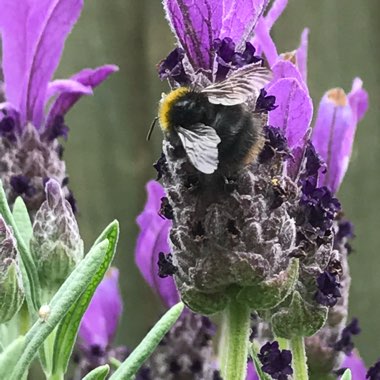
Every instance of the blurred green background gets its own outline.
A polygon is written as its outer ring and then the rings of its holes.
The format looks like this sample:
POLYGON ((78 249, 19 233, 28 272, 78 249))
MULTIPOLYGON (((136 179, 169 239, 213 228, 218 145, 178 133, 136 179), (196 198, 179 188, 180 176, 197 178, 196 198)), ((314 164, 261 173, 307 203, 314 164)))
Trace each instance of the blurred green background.
MULTIPOLYGON (((159 81, 154 67, 173 47, 174 39, 165 20, 160 0, 87 0, 81 18, 67 42, 58 75, 65 77, 84 67, 93 67, 106 63, 114 63, 120 66, 120 71, 95 91, 95 97, 83 99, 69 115, 67 122, 71 130, 65 153, 71 185, 79 205, 79 219, 82 235, 88 247, 105 225, 116 217, 121 223, 121 239, 115 264, 121 271, 120 282, 124 300, 124 313, 117 340, 132 347, 141 339, 163 310, 156 298, 142 279, 134 263, 134 250, 137 233, 135 219, 143 207, 146 195, 144 187, 147 180, 156 177, 152 164, 160 153, 160 133, 156 133, 149 145, 145 140, 146 131, 155 115, 161 92, 167 90, 166 84, 159 81)), ((380 217, 380 182, 378 163, 380 159, 380 94, 380 49, 379 17, 380 5, 379 0, 289 0, 289 5, 272 32, 280 52, 294 50, 298 45, 301 31, 307 26, 311 31, 309 45, 309 86, 316 108, 323 92, 332 87, 341 86, 348 91, 355 76, 361 76, 370 95, 370 110, 358 129, 352 160, 340 194, 346 214, 355 223, 357 237, 353 243, 355 251, 350 258, 353 281, 351 291, 350 314, 361 319, 362 333, 355 341, 368 365, 380 356, 380 255, 378 248, 380 217)))

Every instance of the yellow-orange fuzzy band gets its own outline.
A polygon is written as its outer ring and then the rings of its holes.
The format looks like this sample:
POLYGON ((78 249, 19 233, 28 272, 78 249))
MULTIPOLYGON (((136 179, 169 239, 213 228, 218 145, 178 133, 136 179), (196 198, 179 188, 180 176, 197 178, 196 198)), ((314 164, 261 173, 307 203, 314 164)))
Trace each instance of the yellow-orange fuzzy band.
POLYGON ((185 94, 190 91, 190 89, 186 87, 180 87, 172 91, 167 95, 165 97, 161 102, 159 109, 159 119, 160 125, 163 131, 168 131, 170 127, 169 122, 169 118, 168 116, 172 106, 177 100, 179 98, 185 94))

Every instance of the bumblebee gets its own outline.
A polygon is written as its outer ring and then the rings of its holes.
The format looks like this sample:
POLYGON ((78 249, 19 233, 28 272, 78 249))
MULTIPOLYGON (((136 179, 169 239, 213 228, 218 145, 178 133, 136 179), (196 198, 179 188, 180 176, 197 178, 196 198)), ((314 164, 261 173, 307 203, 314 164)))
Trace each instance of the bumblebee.
POLYGON ((211 85, 198 91, 187 87, 181 87, 174 90, 164 97, 160 105, 158 118, 162 131, 168 140, 174 142, 178 141, 182 145, 191 164, 199 171, 205 174, 212 174, 218 169, 222 171, 233 170, 240 166, 251 162, 259 153, 263 144, 262 131, 262 126, 248 108, 246 101, 253 99, 254 105, 261 90, 271 79, 271 71, 257 64, 252 64, 235 71, 226 80, 211 85))

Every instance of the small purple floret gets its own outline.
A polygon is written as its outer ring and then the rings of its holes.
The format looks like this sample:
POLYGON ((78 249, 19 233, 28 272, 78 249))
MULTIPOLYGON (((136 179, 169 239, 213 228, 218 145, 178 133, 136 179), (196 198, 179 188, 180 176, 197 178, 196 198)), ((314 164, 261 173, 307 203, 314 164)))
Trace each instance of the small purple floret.
POLYGON ((28 197, 30 197, 34 195, 36 191, 36 190, 32 184, 30 183, 31 181, 29 177, 22 175, 11 176, 10 183, 11 185, 16 194, 20 195, 24 195, 24 194, 28 197))
POLYGON ((56 115, 58 116, 55 116, 54 120, 50 127, 45 130, 41 137, 47 141, 52 141, 59 137, 63 137, 66 141, 67 140, 69 129, 69 127, 65 124, 64 117, 60 115, 56 115))
POLYGON ((272 95, 267 95, 267 91, 265 89, 261 89, 260 94, 256 102, 256 105, 255 112, 269 112, 277 108, 278 106, 274 104, 276 101, 276 97, 272 95))
POLYGON ((7 116, 5 110, 2 110, 3 116, 0 122, 0 136, 8 139, 9 141, 14 142, 16 141, 16 134, 17 134, 15 121, 11 116, 7 116))
POLYGON ((281 350, 280 351, 278 341, 271 342, 273 343, 268 342, 263 346, 262 346, 258 355, 259 360, 263 364, 262 369, 265 373, 269 374, 273 379, 283 380, 287 380, 289 376, 293 374, 293 371, 291 367, 292 357, 291 351, 287 350, 281 350))
POLYGON ((317 284, 318 290, 315 295, 315 300, 320 304, 326 306, 333 307, 337 302, 337 298, 341 297, 341 293, 339 289, 341 286, 339 282, 337 281, 336 276, 326 271, 325 271, 319 275, 317 279, 317 284))
POLYGON ((255 55, 256 51, 255 47, 249 42, 246 42, 245 50, 241 53, 235 52, 234 56, 232 58, 232 64, 237 67, 242 67, 245 65, 253 63, 262 62, 263 62, 263 59, 259 56, 255 55))
POLYGON ((166 256, 163 252, 159 252, 159 256, 157 264, 158 264, 158 276, 161 278, 165 278, 169 276, 171 276, 175 274, 177 270, 177 268, 172 262, 172 256, 169 252, 166 256))
POLYGON ((337 351, 341 351, 345 353, 346 355, 350 355, 351 354, 353 349, 354 349, 354 344, 352 340, 352 336, 357 335, 361 332, 361 330, 359 326, 359 322, 357 318, 353 318, 351 322, 342 330, 341 337, 334 345, 334 349, 337 351))
POLYGON ((348 220, 343 220, 339 222, 338 227, 338 231, 336 237, 339 240, 344 240, 342 239, 347 238, 349 239, 354 238, 355 234, 354 233, 354 227, 353 223, 348 220))
POLYGON ((366 375, 366 379, 373 380, 380 380, 380 360, 379 360, 371 367, 370 367, 366 375))
POLYGON ((162 176, 167 169, 167 165, 166 158, 164 153, 161 153, 161 155, 159 159, 153 164, 154 169, 157 171, 157 175, 156 180, 159 181, 162 177, 162 176))
POLYGON ((166 219, 173 220, 174 218, 174 214, 172 206, 171 206, 167 197, 162 197, 161 200, 161 204, 159 212, 158 212, 161 217, 166 219))
POLYGON ((303 223, 307 229, 312 228, 317 233, 323 236, 332 226, 334 218, 341 207, 340 203, 337 198, 333 197, 331 191, 325 186, 316 189, 316 177, 310 177, 307 179, 302 181, 302 195, 300 203, 303 209, 302 217, 304 218, 303 223))
POLYGON ((319 170, 322 168, 326 169, 325 168, 324 164, 322 159, 316 151, 314 145, 309 141, 306 146, 305 153, 305 157, 306 161, 304 177, 318 177, 319 170))
POLYGON ((266 126, 264 129, 264 133, 266 141, 262 151, 259 156, 260 163, 264 163, 268 161, 273 158, 276 152, 281 153, 287 155, 288 153, 288 146, 286 137, 283 129, 270 126, 266 126))
POLYGON ((219 39, 214 40, 214 48, 216 55, 216 60, 218 64, 217 73, 216 71, 215 81, 220 81, 226 78, 229 71, 232 66, 231 62, 233 57, 235 53, 235 44, 230 37, 225 37, 223 40, 219 39))
POLYGON ((217 82, 225 79, 231 68, 232 69, 236 69, 252 63, 257 63, 263 59, 255 55, 256 50, 251 43, 247 42, 245 50, 242 53, 235 50, 236 46, 234 41, 230 37, 226 37, 222 39, 215 39, 213 45, 216 55, 216 61, 218 65, 217 71, 215 77, 215 81, 217 82))
POLYGON ((161 61, 158 65, 158 71, 160 79, 163 80, 167 79, 175 81, 181 85, 189 84, 189 79, 185 72, 184 67, 182 61, 185 55, 184 50, 180 48, 175 48, 167 57, 167 58, 161 61))

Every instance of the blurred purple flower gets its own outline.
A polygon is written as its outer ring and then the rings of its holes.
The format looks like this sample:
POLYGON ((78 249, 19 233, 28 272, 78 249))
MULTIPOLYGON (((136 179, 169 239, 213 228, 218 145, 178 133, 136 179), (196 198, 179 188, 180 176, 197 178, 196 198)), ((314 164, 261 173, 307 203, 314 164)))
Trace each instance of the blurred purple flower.
POLYGON ((260 380, 255 368, 255 367, 252 361, 251 360, 248 362, 247 371, 246 380, 260 380))
MULTIPOLYGON (((29 121, 41 133, 46 133, 53 126, 57 116, 63 117, 66 113, 82 95, 92 95, 92 89, 105 80, 109 75, 118 70, 117 66, 111 65, 106 65, 93 70, 87 69, 83 70, 69 79, 51 80, 60 60, 65 40, 79 17, 83 6, 83 0, 21 0, 16 2, 12 0, 0 0, 0 26, 2 41, 2 66, 4 75, 5 97, 7 102, 0 105, 2 112, 0 123, 12 113, 14 124, 14 134, 20 134, 29 121), (47 103, 54 97, 56 98, 47 114, 45 114, 47 103)), ((67 132, 62 129, 62 135, 67 132)), ((0 128, 0 134, 4 129, 0 128)))
POLYGON ((158 264, 160 252, 166 254, 170 252, 169 244, 168 242, 170 229, 172 224, 171 220, 163 218, 159 213, 161 208, 161 200, 166 196, 163 188, 157 181, 149 181, 146 187, 148 198, 143 212, 138 216, 137 220, 140 230, 136 246, 135 255, 136 264, 147 283, 156 291, 165 305, 171 307, 179 301, 179 297, 174 282, 173 278, 169 276, 164 278, 160 277, 158 264))
POLYGON ((122 301, 120 291, 118 285, 119 271, 115 268, 110 268, 96 290, 90 304, 85 313, 82 319, 79 331, 79 336, 83 345, 88 348, 94 349, 95 346, 99 351, 104 352, 112 341, 117 328, 122 311, 122 301))
MULTIPOLYGON (((307 61, 308 29, 303 30, 300 45, 294 52, 279 56, 269 33, 271 28, 286 6, 287 0, 277 0, 266 16, 261 17, 255 30, 254 44, 259 52, 263 52, 272 68, 274 75, 273 81, 267 88, 268 93, 276 97, 277 108, 269 114, 269 124, 284 129, 290 147, 295 153, 298 147, 302 148, 307 140, 313 113, 313 107, 306 83, 307 79, 307 61)), ((355 78, 351 91, 347 96, 342 89, 333 89, 328 91, 321 100, 312 139, 315 148, 327 165, 327 172, 320 174, 318 186, 327 186, 334 194, 338 190, 347 169, 357 124, 363 117, 368 107, 368 95, 362 87, 362 80, 355 78)))
POLYGON ((316 122, 312 138, 313 143, 318 152, 327 164, 327 171, 319 177, 319 183, 329 187, 333 193, 337 192, 347 169, 352 150, 353 143, 357 124, 363 117, 368 107, 368 96, 365 90, 362 89, 362 80, 355 78, 351 91, 347 96, 342 89, 338 88, 330 90, 324 95, 320 103, 316 122))
POLYGON ((122 312, 122 300, 118 284, 119 272, 117 268, 111 267, 105 275, 102 281, 97 288, 89 305, 82 319, 79 330, 79 336, 78 349, 74 360, 76 364, 73 379, 76 380, 82 379, 88 373, 99 366, 110 363, 111 358, 115 358, 120 361, 124 361, 129 353, 128 349, 124 346, 115 347, 112 343, 122 312))
POLYGON ((365 364, 362 359, 361 359, 357 353, 354 352, 350 355, 346 355, 341 365, 342 370, 348 368, 351 370, 353 380, 365 380, 366 378, 366 372, 367 372, 365 364))

